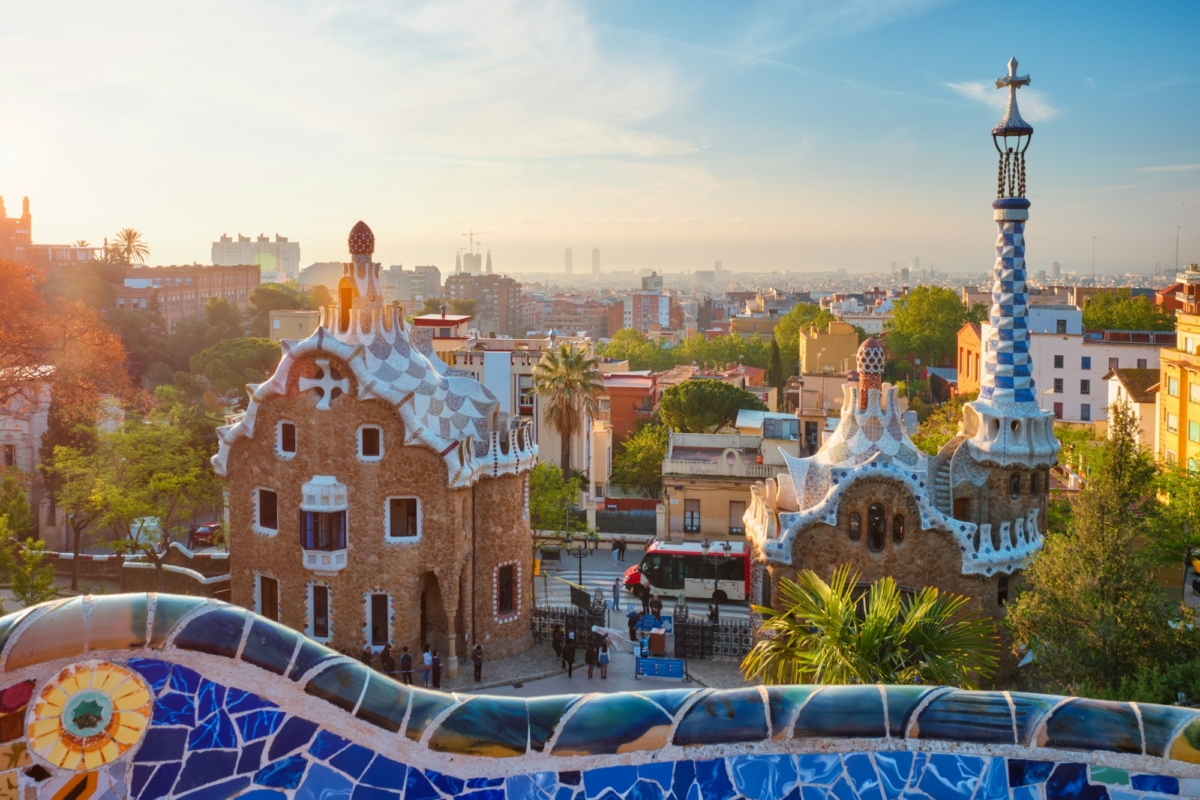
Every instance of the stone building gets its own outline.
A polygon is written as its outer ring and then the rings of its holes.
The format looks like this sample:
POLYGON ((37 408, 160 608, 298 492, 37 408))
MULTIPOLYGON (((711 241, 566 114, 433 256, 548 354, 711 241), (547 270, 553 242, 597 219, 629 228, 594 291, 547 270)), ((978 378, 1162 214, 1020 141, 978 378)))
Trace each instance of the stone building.
POLYGON ((218 431, 220 448, 212 463, 229 484, 229 529, 233 601, 336 647, 358 653, 366 642, 377 651, 389 643, 418 651, 426 642, 439 651, 453 676, 465 644, 481 643, 491 659, 516 654, 531 646, 529 561, 532 543, 528 517, 528 474, 538 456, 526 421, 502 412, 497 398, 479 382, 444 364, 432 350, 430 329, 407 327, 398 307, 383 305, 379 264, 371 262, 374 235, 361 221, 350 232, 351 263, 346 263, 335 306, 322 309, 320 328, 303 341, 284 341, 282 359, 269 381, 250 387, 252 397, 246 412, 218 431))
MULTIPOLYGON (((1000 171, 1005 178, 993 206, 998 232, 989 325, 986 332, 979 399, 965 405, 960 432, 932 458, 917 449, 905 433, 895 387, 883 383, 884 350, 874 338, 864 342, 857 352, 857 382, 847 383, 839 426, 811 458, 786 457, 788 471, 754 486, 745 530, 753 549, 752 595, 768 606, 780 579, 810 568, 827 580, 839 565, 850 563, 866 583, 888 575, 907 590, 932 586, 969 597, 974 608, 999 619, 1022 570, 1042 546, 1047 517, 1049 470, 1057 461, 1059 444, 1054 434, 1054 412, 1039 409, 1029 348, 1023 230, 1028 214, 1023 165, 1000 171)), ((992 134, 997 137, 1027 137, 1033 130, 1020 118, 1013 93, 1004 119, 992 134)), ((1020 86, 1013 61, 1003 85, 1020 86)), ((1016 157, 998 142, 1002 160, 1016 157)))

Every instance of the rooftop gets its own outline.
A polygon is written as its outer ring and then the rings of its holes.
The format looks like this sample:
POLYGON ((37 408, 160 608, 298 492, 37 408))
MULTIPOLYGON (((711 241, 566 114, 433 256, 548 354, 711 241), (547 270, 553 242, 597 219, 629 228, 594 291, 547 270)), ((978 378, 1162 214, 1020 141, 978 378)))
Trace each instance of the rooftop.
POLYGON ((1155 402, 1155 397, 1151 390, 1159 381, 1161 375, 1158 369, 1119 368, 1108 371, 1102 379, 1106 380, 1117 379, 1128 393, 1133 402, 1140 404, 1155 402))

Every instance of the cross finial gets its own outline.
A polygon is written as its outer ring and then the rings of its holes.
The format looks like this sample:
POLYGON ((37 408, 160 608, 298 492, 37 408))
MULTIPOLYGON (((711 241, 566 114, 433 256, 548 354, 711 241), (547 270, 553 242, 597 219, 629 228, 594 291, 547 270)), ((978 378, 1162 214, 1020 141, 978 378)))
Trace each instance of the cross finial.
POLYGON ((1029 76, 1017 76, 1018 61, 1013 56, 1008 63, 1008 74, 996 80, 996 88, 1009 88, 1011 94, 1015 93, 1016 89, 1020 87, 1029 85, 1031 81, 1029 76))

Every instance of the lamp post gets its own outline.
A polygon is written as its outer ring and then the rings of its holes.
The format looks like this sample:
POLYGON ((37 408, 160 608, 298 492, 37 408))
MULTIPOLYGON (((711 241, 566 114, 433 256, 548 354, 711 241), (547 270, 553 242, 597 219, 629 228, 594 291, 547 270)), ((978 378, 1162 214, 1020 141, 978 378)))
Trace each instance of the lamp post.
POLYGON ((713 600, 714 604, 719 605, 723 593, 719 586, 719 576, 718 567, 727 561, 732 549, 731 543, 727 540, 723 541, 716 547, 706 538, 702 543, 703 556, 706 562, 714 566, 714 585, 713 600))
POLYGON ((582 560, 590 555, 592 550, 589 546, 589 542, 594 544, 595 540, 591 535, 583 538, 578 545, 574 546, 575 540, 568 531, 564 537, 565 551, 571 556, 577 559, 578 563, 578 581, 580 586, 583 587, 582 572, 582 560))

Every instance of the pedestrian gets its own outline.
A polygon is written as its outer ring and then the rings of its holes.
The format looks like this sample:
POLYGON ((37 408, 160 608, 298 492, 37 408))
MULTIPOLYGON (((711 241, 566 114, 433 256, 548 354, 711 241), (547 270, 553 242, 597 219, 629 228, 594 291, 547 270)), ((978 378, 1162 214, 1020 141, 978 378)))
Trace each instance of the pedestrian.
POLYGON ((660 595, 654 595, 649 604, 651 613, 657 618, 661 618, 661 616, 663 605, 660 595))
POLYGON ((585 652, 585 662, 587 666, 588 678, 589 680, 593 678, 594 670, 598 663, 598 650, 595 644, 591 642, 588 646, 585 652))
POLYGON ((423 683, 425 688, 429 688, 432 668, 432 655, 430 650, 430 646, 426 644, 422 655, 423 663, 423 683))
POLYGON ((626 559, 626 552, 628 544, 626 536, 622 535, 620 538, 619 559, 623 563, 626 559))
POLYGON ((399 664, 401 679, 402 683, 409 686, 413 685, 413 658, 407 646, 402 648, 402 653, 399 664))
POLYGON ((612 606, 613 610, 620 611, 620 603, 619 605, 621 586, 621 577, 614 578, 612 589, 612 606))
POLYGON ((568 670, 568 678, 571 678, 573 674, 573 664, 576 652, 575 633, 571 631, 563 647, 561 657, 562 665, 568 670))
POLYGON ((393 653, 391 644, 387 643, 384 647, 380 654, 380 658, 381 668, 385 675, 395 679, 396 675, 396 660, 393 653))
POLYGON ((439 655, 439 651, 435 649, 432 653, 431 664, 433 689, 441 689, 442 662, 439 655))
POLYGON ((631 608, 627 616, 630 637, 630 640, 636 642, 637 638, 637 627, 639 622, 643 615, 635 609, 631 608))
POLYGON ((483 651, 481 645, 477 644, 472 655, 472 659, 474 666, 474 679, 477 683, 481 681, 481 674, 483 662, 483 651))
POLYGON ((598 661, 600 669, 600 676, 603 680, 607 678, 607 668, 611 658, 610 651, 607 639, 601 642, 598 657, 598 661))
POLYGON ((709 609, 708 620, 710 625, 719 625, 719 605, 715 603, 709 605, 709 609))
POLYGON ((561 660, 564 643, 564 637, 562 625, 555 625, 552 632, 552 646, 555 653, 556 659, 561 660))
POLYGON ((649 587, 643 584, 638 584, 640 591, 639 595, 642 607, 642 616, 649 615, 651 610, 650 603, 651 595, 649 587))
POLYGON ((361 653, 360 652, 359 660, 366 666, 371 667, 373 659, 373 652, 370 644, 365 644, 361 653))

